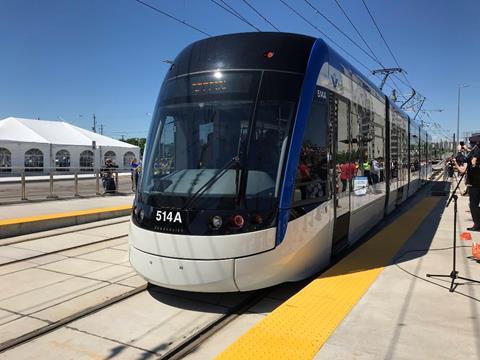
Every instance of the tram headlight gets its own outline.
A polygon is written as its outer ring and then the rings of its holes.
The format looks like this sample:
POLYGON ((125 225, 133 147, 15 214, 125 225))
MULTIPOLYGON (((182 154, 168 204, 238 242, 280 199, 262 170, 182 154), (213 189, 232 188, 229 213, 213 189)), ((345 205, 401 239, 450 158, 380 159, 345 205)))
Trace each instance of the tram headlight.
POLYGON ((211 219, 211 224, 214 229, 218 229, 222 226, 223 222, 222 217, 220 216, 213 216, 211 219))

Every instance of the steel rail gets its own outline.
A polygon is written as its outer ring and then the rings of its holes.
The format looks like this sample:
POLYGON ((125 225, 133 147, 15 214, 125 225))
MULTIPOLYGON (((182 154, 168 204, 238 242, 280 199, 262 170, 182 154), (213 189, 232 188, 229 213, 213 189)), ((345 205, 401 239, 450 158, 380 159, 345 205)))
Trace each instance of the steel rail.
POLYGON ((31 341, 45 334, 53 331, 59 328, 84 317, 104 309, 116 303, 120 302, 140 293, 144 291, 148 288, 149 284, 145 284, 127 292, 111 298, 101 303, 92 306, 77 312, 64 318, 30 332, 14 339, 8 340, 0 344, 0 354, 13 348, 31 341))
MULTIPOLYGON (((17 244, 31 241, 44 239, 52 237, 84 231, 108 226, 115 225, 129 221, 131 219, 125 219, 123 220, 115 221, 107 224, 103 224, 84 227, 85 228, 79 229, 69 230, 61 232, 56 232, 52 234, 46 235, 42 235, 42 232, 38 233, 34 233, 21 235, 18 236, 28 236, 34 234, 38 236, 28 237, 29 238, 13 241, 8 241, 14 237, 8 238, 0 239, 0 248, 6 246, 13 245, 17 244)), ((93 223, 84 223, 86 224, 72 225, 73 226, 80 226, 89 224, 93 223)), ((57 229, 53 229, 49 230, 44 231, 57 231, 57 229)), ((104 219, 99 221, 105 221, 104 219)))
POLYGON ((0 268, 9 265, 42 257, 66 251, 80 248, 105 242, 122 238, 126 237, 129 234, 125 234, 113 237, 92 242, 84 244, 64 248, 57 250, 28 257, 20 259, 16 259, 11 261, 0 264, 0 268))

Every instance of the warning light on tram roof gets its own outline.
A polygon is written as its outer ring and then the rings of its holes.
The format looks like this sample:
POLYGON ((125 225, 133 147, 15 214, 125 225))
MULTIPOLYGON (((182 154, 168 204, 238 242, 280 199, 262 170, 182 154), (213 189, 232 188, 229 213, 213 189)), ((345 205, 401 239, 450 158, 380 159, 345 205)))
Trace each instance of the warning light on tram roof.
POLYGON ((274 55, 274 52, 272 51, 268 51, 264 53, 264 57, 266 57, 268 59, 272 59, 274 55))

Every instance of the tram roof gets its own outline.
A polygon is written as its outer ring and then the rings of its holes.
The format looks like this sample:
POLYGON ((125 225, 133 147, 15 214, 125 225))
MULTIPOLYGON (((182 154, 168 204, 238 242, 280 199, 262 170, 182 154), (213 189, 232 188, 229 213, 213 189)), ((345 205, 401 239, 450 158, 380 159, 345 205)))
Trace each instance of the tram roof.
POLYGON ((189 45, 176 57, 170 70, 167 74, 167 79, 184 74, 219 69, 263 69, 304 73, 315 38, 309 36, 289 33, 271 32, 249 32, 216 36, 200 40, 189 45), (269 52, 273 52, 273 56, 269 58, 265 55, 269 52))
MULTIPOLYGON (((207 38, 197 41, 189 45, 179 53, 166 76, 167 79, 185 74, 220 69, 261 69, 305 73, 312 46, 317 39, 323 42, 328 50, 328 57, 330 65, 356 81, 360 80, 362 86, 378 98, 384 99, 386 95, 360 71, 336 51, 323 39, 301 34, 281 32, 246 32, 221 35, 207 38), (266 55, 270 50, 274 55, 269 59, 266 55)), ((389 101, 390 105, 404 117, 410 118, 402 109, 393 102, 389 101)))

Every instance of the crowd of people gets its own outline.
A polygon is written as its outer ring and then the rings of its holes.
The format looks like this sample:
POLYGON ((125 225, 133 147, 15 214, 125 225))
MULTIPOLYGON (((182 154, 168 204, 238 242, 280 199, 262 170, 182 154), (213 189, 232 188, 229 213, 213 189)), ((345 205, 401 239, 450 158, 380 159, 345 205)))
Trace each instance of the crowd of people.
POLYGON ((327 195, 328 161, 328 157, 327 156, 328 152, 326 148, 313 145, 306 145, 301 149, 300 159, 297 172, 297 182, 299 185, 302 200, 321 198, 327 195))
MULTIPOLYGON (((301 152, 297 172, 297 187, 300 191, 302 200, 321 198, 327 194, 329 162, 328 152, 326 148, 319 147, 312 145, 303 145, 301 152)), ((364 177, 368 183, 365 189, 365 194, 370 190, 375 193, 376 184, 382 183, 385 179, 384 162, 383 157, 378 157, 371 160, 365 155, 361 161, 336 161, 338 162, 335 168, 337 177, 337 192, 342 193, 348 191, 348 189, 354 190, 354 179, 357 177, 364 177)))
POLYGON ((379 157, 369 160, 366 155, 362 161, 356 161, 344 162, 337 165, 337 176, 338 174, 342 186, 339 192, 345 192, 349 187, 353 190, 353 185, 352 181, 355 177, 360 176, 367 177, 368 185, 373 187, 377 184, 384 181, 385 174, 384 169, 384 161, 383 157, 379 157))

